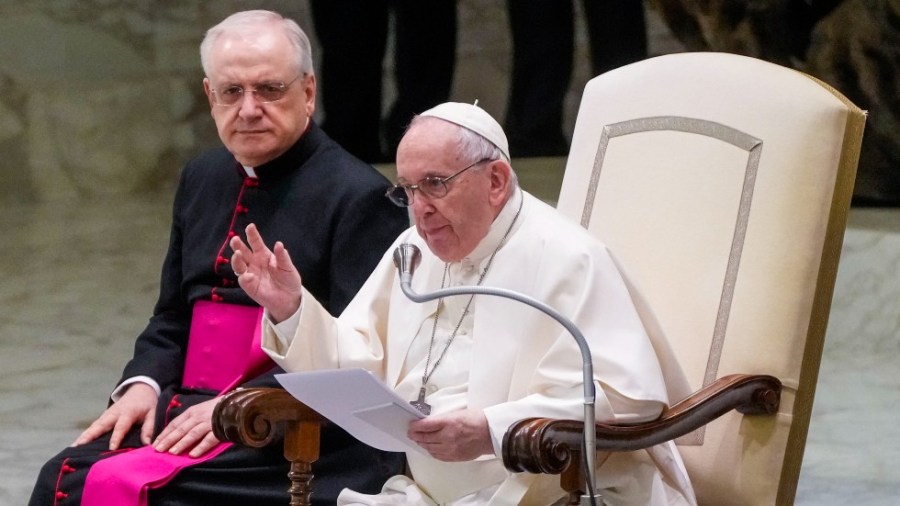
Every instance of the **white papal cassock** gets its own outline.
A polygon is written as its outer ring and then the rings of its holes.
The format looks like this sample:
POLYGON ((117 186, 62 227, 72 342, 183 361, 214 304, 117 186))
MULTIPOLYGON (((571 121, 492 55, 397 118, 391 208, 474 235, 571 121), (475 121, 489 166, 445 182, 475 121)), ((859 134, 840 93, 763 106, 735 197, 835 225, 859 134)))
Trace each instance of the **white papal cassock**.
MULTIPOLYGON (((563 496, 558 476, 509 473, 500 461, 501 439, 510 424, 527 417, 583 419, 582 361, 579 349, 571 335, 552 318, 522 303, 503 298, 480 295, 475 298, 443 360, 429 380, 427 400, 435 414, 466 408, 485 410, 495 452, 471 462, 447 463, 413 452, 407 454, 412 481, 403 476, 390 480, 381 496, 365 496, 347 491, 341 497, 346 503, 389 504, 550 504, 563 496)), ((516 291, 542 301, 573 320, 590 344, 597 390, 596 411, 597 421, 637 421, 655 418, 674 395, 661 370, 678 370, 677 365, 657 356, 622 279, 605 246, 574 223, 524 191, 517 191, 491 226, 490 232, 467 258, 449 266, 447 286, 476 284, 491 255, 497 251, 482 284, 516 291), (500 244, 512 222, 511 233, 500 244)), ((395 245, 408 241, 422 249, 422 260, 411 285, 418 294, 440 289, 446 264, 433 255, 413 228, 402 234, 340 317, 335 320, 305 291, 300 310, 290 319, 275 326, 265 322, 263 348, 288 371, 360 367, 376 373, 401 396, 414 401, 420 389, 438 302, 414 303, 402 293, 392 258, 395 245)), ((670 443, 645 451, 612 455, 598 460, 598 483, 607 504, 649 505, 694 504, 693 493, 675 446, 670 443)), ((469 296, 445 297, 432 348, 432 366, 458 323, 469 296)))

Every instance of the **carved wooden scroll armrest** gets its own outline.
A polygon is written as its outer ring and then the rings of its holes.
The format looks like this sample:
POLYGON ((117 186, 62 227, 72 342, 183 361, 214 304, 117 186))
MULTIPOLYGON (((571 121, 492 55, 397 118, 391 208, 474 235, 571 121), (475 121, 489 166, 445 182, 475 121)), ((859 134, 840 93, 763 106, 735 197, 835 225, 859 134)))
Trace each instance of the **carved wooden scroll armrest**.
MULTIPOLYGON (((747 375, 737 374, 723 377, 666 410, 654 421, 630 425, 596 424, 596 451, 631 451, 647 448, 682 436, 705 425, 733 409, 748 415, 776 413, 780 402, 781 383, 777 378, 766 375, 747 375)), ((510 471, 552 474, 561 474, 580 455, 584 426, 582 421, 533 418, 520 421, 510 427, 504 436, 502 452, 504 464, 510 471)))
POLYGON ((214 435, 221 440, 258 448, 269 445, 280 434, 284 434, 284 456, 292 464, 288 475, 291 484, 289 490, 290 506, 304 506, 309 504, 312 476, 312 465, 319 457, 320 427, 326 419, 282 389, 272 388, 250 388, 236 390, 224 395, 214 410, 212 423, 214 435))

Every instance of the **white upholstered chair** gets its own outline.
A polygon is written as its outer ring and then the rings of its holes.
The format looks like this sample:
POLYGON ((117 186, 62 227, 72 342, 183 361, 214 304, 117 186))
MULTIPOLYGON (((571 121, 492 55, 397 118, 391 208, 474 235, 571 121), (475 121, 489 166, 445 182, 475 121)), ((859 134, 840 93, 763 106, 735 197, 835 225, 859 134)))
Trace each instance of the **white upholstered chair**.
MULTIPOLYGON (((865 114, 829 87, 801 73, 747 57, 713 53, 687 53, 652 58, 594 78, 585 89, 558 203, 559 209, 599 236, 608 246, 627 277, 651 334, 665 336, 678 362, 682 365, 691 395, 654 422, 628 427, 597 425, 598 451, 630 451, 676 438, 701 505, 787 505, 793 502, 813 401, 818 369, 864 123, 865 114)), ((286 458, 292 461, 291 505, 307 504, 311 487, 311 464, 318 456, 319 416, 281 390, 247 389, 229 393, 216 409, 213 426, 219 438, 260 447, 284 432, 286 458)), ((513 471, 561 473, 562 484, 576 499, 584 487, 579 454, 582 421, 524 420, 509 430, 504 441, 504 462, 513 471)))
MULTIPOLYGON (((676 438, 701 506, 793 504, 813 402, 819 365, 866 114, 828 86, 802 73, 748 57, 717 53, 683 53, 653 58, 598 76, 586 84, 557 207, 606 242, 627 278, 648 325, 664 335, 683 369, 692 392, 707 389, 665 413, 662 420, 636 427, 598 426, 597 452, 632 450, 676 438)), ((504 441, 504 459, 510 470, 563 473, 563 485, 576 496, 584 489, 580 463, 581 422, 529 420, 512 427, 504 441)))

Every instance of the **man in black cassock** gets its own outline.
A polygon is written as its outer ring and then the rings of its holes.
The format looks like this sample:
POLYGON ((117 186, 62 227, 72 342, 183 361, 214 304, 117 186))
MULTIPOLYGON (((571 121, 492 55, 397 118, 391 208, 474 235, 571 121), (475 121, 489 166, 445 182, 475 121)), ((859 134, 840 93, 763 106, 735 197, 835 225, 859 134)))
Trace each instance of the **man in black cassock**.
MULTIPOLYGON (((389 181, 334 143, 311 119, 315 108, 316 84, 308 38, 295 23, 267 10, 236 13, 208 31, 201 46, 205 90, 223 146, 191 161, 184 168, 174 202, 170 244, 162 269, 160 295, 149 324, 137 339, 133 358, 128 362, 108 408, 75 442, 42 467, 29 505, 102 504, 279 504, 288 504, 288 466, 278 444, 258 450, 219 443, 211 431, 211 415, 221 392, 238 386, 277 386, 274 364, 258 357, 250 332, 226 328, 207 333, 201 346, 197 336, 216 325, 222 315, 241 314, 252 330, 256 305, 239 287, 230 264, 229 239, 254 222, 266 237, 280 237, 304 278, 307 287, 335 316, 343 310, 396 236, 409 225, 407 214, 383 197, 389 181), (169 477, 147 485, 144 475, 126 487, 146 488, 133 502, 128 492, 113 492, 132 475, 147 471, 147 462, 158 457, 167 465, 170 455, 180 459, 169 477), (226 384, 210 378, 232 367, 234 374, 226 384), (243 344, 225 344, 225 334, 243 344)), ((372 450, 332 425, 324 430, 320 460, 313 466, 315 477, 313 503, 330 505, 344 486, 377 492, 387 477, 402 471, 403 456, 372 450)))

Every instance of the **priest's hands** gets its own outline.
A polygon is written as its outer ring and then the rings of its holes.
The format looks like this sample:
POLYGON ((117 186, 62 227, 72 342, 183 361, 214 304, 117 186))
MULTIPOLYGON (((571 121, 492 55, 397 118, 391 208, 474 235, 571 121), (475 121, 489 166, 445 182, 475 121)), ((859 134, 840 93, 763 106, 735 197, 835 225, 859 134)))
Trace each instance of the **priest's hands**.
MULTIPOLYGON (((136 424, 141 424, 140 439, 143 444, 150 444, 154 428, 154 419, 158 398, 154 389, 145 383, 138 382, 130 385, 120 398, 114 403, 74 441, 73 446, 87 443, 112 430, 109 446, 110 451, 117 450, 128 432, 136 424)), ((218 397, 190 407, 170 422, 152 444, 157 451, 180 454, 190 449, 189 456, 194 457, 201 456, 219 443, 212 431, 211 423, 213 410, 220 399, 218 397)))
POLYGON ((141 424, 140 439, 142 443, 149 444, 154 430, 154 414, 158 399, 156 392, 153 388, 144 383, 137 382, 130 385, 120 398, 108 408, 74 441, 73 446, 78 446, 89 442, 110 431, 112 432, 109 444, 109 451, 118 449, 123 439, 135 424, 141 424))
POLYGON ((291 316, 300 308, 302 285, 300 274, 294 266, 286 249, 280 241, 275 243, 273 250, 267 248, 254 223, 246 227, 247 245, 237 235, 231 239, 230 245, 234 252, 231 259, 232 268, 238 276, 238 281, 242 289, 259 304, 268 310, 271 319, 277 324, 291 316))
POLYGON ((214 447, 220 442, 213 433, 211 423, 213 411, 221 398, 217 397, 190 407, 170 422, 153 442, 153 448, 160 452, 168 452, 175 455, 180 455, 190 448, 189 456, 196 458, 201 456, 214 447))
POLYGON ((422 447, 433 457, 439 460, 451 462, 472 460, 482 455, 494 453, 487 420, 482 410, 467 409, 438 415, 433 415, 410 423, 408 436, 422 447))

